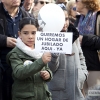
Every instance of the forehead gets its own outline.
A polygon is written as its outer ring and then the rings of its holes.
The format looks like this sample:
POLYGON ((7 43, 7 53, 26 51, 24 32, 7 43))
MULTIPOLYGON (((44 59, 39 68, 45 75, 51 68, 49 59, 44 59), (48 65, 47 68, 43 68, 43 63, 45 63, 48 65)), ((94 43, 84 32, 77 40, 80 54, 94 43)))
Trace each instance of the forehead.
POLYGON ((37 30, 36 26, 29 24, 25 25, 24 24, 24 28, 23 26, 22 31, 36 31, 37 30))

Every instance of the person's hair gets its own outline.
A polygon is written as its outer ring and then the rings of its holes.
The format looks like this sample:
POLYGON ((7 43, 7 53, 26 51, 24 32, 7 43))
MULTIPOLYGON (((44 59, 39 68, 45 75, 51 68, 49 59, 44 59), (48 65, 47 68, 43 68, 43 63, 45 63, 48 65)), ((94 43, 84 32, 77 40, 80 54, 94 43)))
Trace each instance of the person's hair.
POLYGON ((73 6, 74 3, 75 5, 75 0, 71 0, 73 1, 69 1, 67 4, 67 7, 68 15, 71 16, 71 10, 73 6))
MULTIPOLYGON (((96 11, 99 10, 100 6, 100 1, 98 0, 81 0, 81 2, 85 5, 88 10, 96 11)), ((76 1, 77 3, 77 0, 76 1)))
POLYGON ((21 30, 24 26, 28 24, 33 25, 37 28, 39 27, 38 22, 37 20, 32 17, 24 17, 24 18, 20 20, 19 27, 20 32, 21 30))

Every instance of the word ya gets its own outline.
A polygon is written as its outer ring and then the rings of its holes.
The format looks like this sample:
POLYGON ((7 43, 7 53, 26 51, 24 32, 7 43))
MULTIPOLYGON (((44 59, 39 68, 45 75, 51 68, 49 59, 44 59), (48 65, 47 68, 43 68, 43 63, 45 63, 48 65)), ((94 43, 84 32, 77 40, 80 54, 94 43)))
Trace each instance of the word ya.
MULTIPOLYGON (((48 51, 54 51, 56 50, 51 47, 42 47, 41 50, 43 51, 47 50, 48 51)), ((60 47, 57 47, 56 49, 57 51, 61 51, 64 50, 60 47)))

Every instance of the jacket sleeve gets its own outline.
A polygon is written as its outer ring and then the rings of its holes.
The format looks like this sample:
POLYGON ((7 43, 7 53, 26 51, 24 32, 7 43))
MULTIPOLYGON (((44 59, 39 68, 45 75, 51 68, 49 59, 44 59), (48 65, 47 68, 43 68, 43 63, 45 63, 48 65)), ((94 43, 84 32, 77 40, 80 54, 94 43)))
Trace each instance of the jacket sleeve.
POLYGON ((100 37, 95 35, 90 34, 88 35, 83 35, 82 43, 82 47, 88 47, 93 50, 100 50, 100 37))
POLYGON ((80 68, 78 68, 78 80, 80 84, 81 90, 83 87, 84 82, 87 78, 88 76, 87 65, 86 67, 85 57, 83 55, 82 49, 81 49, 79 41, 77 39, 78 43, 79 54, 80 62, 80 68))
POLYGON ((58 69, 59 63, 59 55, 55 54, 52 53, 52 57, 50 62, 48 64, 49 67, 52 72, 54 72, 58 69))
POLYGON ((46 69, 49 73, 50 74, 50 78, 47 80, 44 81, 49 82, 53 77, 52 72, 48 66, 47 64, 46 69))
POLYGON ((9 57, 7 54, 7 60, 9 61, 12 68, 14 77, 16 77, 18 79, 22 80, 27 78, 32 75, 33 75, 42 70, 43 67, 46 66, 42 60, 42 58, 39 59, 34 61, 32 64, 27 64, 29 65, 24 66, 22 59, 20 59, 18 55, 16 54, 18 53, 11 53, 11 54, 9 57))
POLYGON ((7 36, 0 34, 0 47, 6 47, 7 45, 6 40, 7 42, 7 36))

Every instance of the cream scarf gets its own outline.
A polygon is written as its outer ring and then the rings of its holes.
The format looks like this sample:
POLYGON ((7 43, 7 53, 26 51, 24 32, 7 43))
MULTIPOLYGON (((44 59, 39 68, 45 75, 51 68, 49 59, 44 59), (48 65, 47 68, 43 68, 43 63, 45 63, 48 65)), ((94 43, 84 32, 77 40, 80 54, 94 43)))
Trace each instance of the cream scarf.
POLYGON ((42 57, 43 53, 38 53, 40 52, 35 51, 35 49, 32 50, 32 49, 25 45, 19 37, 18 36, 16 46, 22 51, 26 54, 36 59, 38 59, 42 57))

